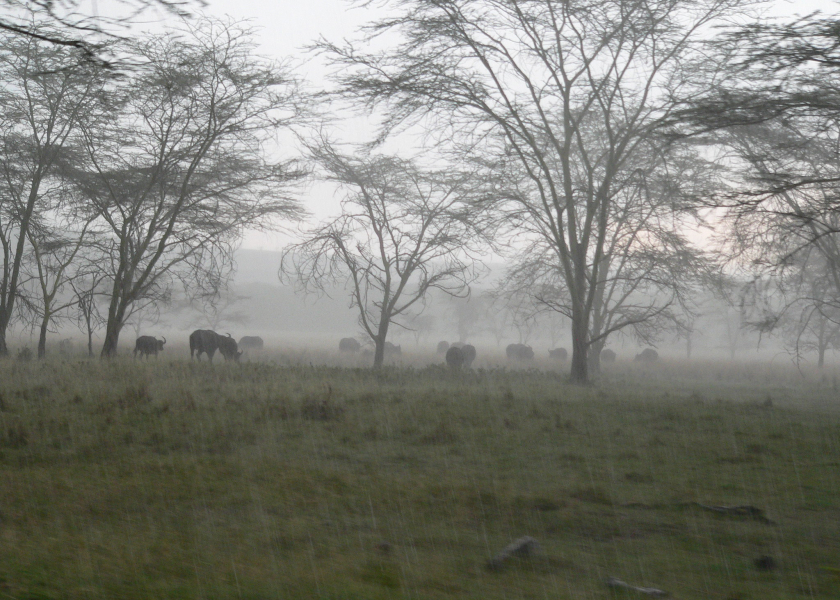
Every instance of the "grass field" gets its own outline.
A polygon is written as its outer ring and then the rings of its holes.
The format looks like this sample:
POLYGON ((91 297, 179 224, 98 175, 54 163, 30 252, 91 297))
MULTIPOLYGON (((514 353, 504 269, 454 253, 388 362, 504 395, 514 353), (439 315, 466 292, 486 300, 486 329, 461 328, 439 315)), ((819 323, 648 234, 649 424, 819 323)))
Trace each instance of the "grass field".
POLYGON ((840 396, 834 376, 804 378, 787 367, 663 363, 646 369, 617 364, 593 387, 570 387, 560 371, 486 370, 454 374, 440 367, 371 370, 312 366, 279 366, 262 362, 213 366, 176 360, 54 361, 38 362, 0 361, 0 599, 73 598, 321 598, 325 599, 430 598, 643 598, 636 592, 606 587, 610 575, 637 586, 655 586, 680 599, 840 599, 840 396), (541 544, 536 556, 511 559, 500 572, 487 569, 487 560, 512 540, 530 534, 541 544), (766 518, 715 512, 700 505, 752 505, 766 518))

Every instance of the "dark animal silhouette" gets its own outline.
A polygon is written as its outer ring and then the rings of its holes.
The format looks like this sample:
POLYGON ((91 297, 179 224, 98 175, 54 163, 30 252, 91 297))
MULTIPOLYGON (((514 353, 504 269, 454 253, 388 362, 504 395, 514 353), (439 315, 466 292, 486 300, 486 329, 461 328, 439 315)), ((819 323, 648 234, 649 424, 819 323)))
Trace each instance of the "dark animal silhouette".
POLYGON ((557 360, 564 362, 568 359, 568 351, 564 348, 558 348, 554 349, 549 349, 549 358, 557 360))
POLYGON ((657 351, 651 348, 645 348, 641 353, 636 355, 634 359, 635 362, 647 363, 651 363, 656 362, 659 358, 657 351))
POLYGON ((354 338, 342 338, 339 343, 339 351, 344 352, 350 353, 354 353, 358 352, 361 348, 361 344, 354 338))
POLYGON ((66 338, 59 341, 58 346, 58 350, 60 355, 66 355, 72 353, 73 349, 73 342, 70 338, 66 338))
POLYGON ((446 341, 441 341, 437 344, 436 353, 439 354, 444 354, 449 350, 450 346, 450 344, 446 341))
POLYGON ((606 363, 615 363, 617 356, 615 352, 609 349, 605 349, 600 353, 600 358, 601 362, 606 363))
POLYGON ((262 350, 264 347, 264 341, 261 337, 257 336, 243 336, 238 343, 239 348, 241 348, 243 352, 250 350, 262 350))
POLYGON ((532 360, 534 357, 534 351, 530 346, 523 344, 509 344, 506 348, 506 355, 509 360, 522 361, 532 360))
POLYGON ((136 358, 139 351, 140 356, 148 359, 149 355, 154 354, 157 358, 158 352, 162 351, 166 342, 166 338, 164 336, 163 340, 158 340, 154 337, 150 336, 142 336, 136 339, 134 353, 134 358, 136 358))
POLYGON ((401 345, 395 345, 392 343, 386 341, 384 345, 384 353, 385 357, 390 356, 396 357, 397 356, 401 356, 401 345))
POLYGON ((223 355, 226 360, 231 360, 238 361, 243 353, 243 351, 239 350, 237 343, 228 332, 227 337, 219 336, 218 344, 219 352, 223 355))
POLYGON ((462 345, 461 350, 464 356, 464 366, 471 367, 471 366, 477 355, 476 349, 472 344, 467 344, 463 346, 462 345))
POLYGON ((226 361, 231 360, 238 361, 243 352, 238 350, 237 342, 229 334, 223 336, 211 330, 196 330, 189 336, 191 360, 195 354, 196 360, 200 361, 200 357, 202 353, 206 354, 211 364, 214 355, 217 349, 222 354, 226 361))
POLYGON ((465 363, 465 358, 463 349, 453 346, 446 351, 445 359, 447 364, 451 369, 456 370, 460 369, 465 363))

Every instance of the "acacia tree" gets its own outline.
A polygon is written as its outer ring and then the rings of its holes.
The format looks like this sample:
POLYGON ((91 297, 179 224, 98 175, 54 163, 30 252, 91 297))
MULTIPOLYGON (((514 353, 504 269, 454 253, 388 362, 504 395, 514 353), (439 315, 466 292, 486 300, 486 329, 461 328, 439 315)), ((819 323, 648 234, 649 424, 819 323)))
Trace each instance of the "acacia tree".
POLYGON ((782 326, 786 342, 790 347, 798 363, 803 353, 811 351, 816 352, 818 369, 824 366, 826 352, 830 349, 837 349, 840 345, 840 306, 832 278, 828 272, 831 267, 818 251, 803 252, 797 259, 799 266, 798 271, 792 271, 786 282, 787 294, 793 300, 784 308, 789 317, 782 316, 782 326))
POLYGON ((156 9, 174 16, 187 17, 189 4, 203 4, 202 0, 119 0, 104 3, 104 12, 97 11, 97 3, 92 3, 92 14, 87 12, 88 3, 81 0, 0 0, 0 29, 7 33, 52 45, 73 49, 82 53, 86 60, 105 66, 110 65, 106 58, 108 42, 120 37, 137 17, 156 9))
POLYGON ((102 73, 72 50, 53 46, 33 38, 22 38, 7 34, 0 37, 0 123, 0 244, 2 248, 2 273, 0 277, 0 356, 7 355, 6 335, 21 296, 24 261, 32 252, 27 242, 33 225, 47 208, 49 193, 64 184, 59 166, 76 160, 73 150, 81 124, 101 114, 102 73))
MULTIPOLYGON (((615 175, 603 233, 603 244, 597 270, 590 268, 589 282, 593 287, 589 334, 588 368, 593 374, 600 371, 600 355, 610 335, 618 332, 629 333, 643 344, 654 345, 665 330, 683 329, 694 313, 693 302, 697 290, 711 278, 712 261, 689 241, 686 236, 700 221, 697 211, 697 199, 715 190, 715 168, 699 158, 691 148, 665 148, 660 138, 641 142, 638 150, 615 175)), ((508 169, 497 173, 504 200, 500 205, 502 215, 518 245, 527 242, 524 250, 517 249, 514 263, 501 283, 503 295, 516 300, 523 318, 535 318, 542 313, 555 313, 572 320, 574 303, 553 243, 552 230, 538 216, 541 208, 531 180, 508 169)))
MULTIPOLYGON (((837 35, 839 18, 814 15, 787 23, 759 22, 725 31, 717 41, 710 61, 728 65, 727 69, 717 72, 713 80, 701 69, 697 70, 702 93, 684 97, 684 109, 675 113, 676 129, 686 135, 693 135, 726 152, 733 183, 732 189, 711 199, 715 206, 723 209, 726 227, 718 243, 733 265, 753 278, 774 276, 779 283, 779 301, 758 326, 767 331, 792 320, 781 318, 793 308, 798 313, 796 330, 805 334, 813 323, 834 312, 826 298, 840 294, 840 46, 837 35), (811 280, 829 288, 822 290, 812 287, 811 280)), ((828 322, 820 335, 828 341, 828 322)))
POLYGON ((271 161, 264 147, 280 129, 292 126, 301 118, 304 97, 289 67, 255 57, 250 31, 238 24, 204 19, 180 32, 154 36, 126 47, 145 67, 113 91, 113 125, 84 129, 86 155, 91 167, 74 175, 106 238, 102 245, 110 290, 102 357, 115 355, 121 330, 134 311, 149 301, 166 301, 177 281, 198 296, 221 289, 230 271, 233 249, 245 227, 267 229, 276 225, 276 219, 299 216, 299 204, 288 196, 292 185, 305 175, 293 160, 271 161))
POLYGON ((250 319, 243 306, 243 302, 250 300, 249 296, 238 294, 233 289, 225 288, 207 297, 201 298, 189 302, 190 306, 195 309, 198 314, 193 317, 190 322, 192 326, 204 328, 208 327, 213 330, 217 330, 224 323, 241 326, 247 325, 250 319))
POLYGON ((87 340, 88 357, 94 358, 93 341, 93 332, 105 325, 105 320, 100 313, 97 298, 101 295, 100 286, 105 279, 105 274, 89 263, 82 267, 77 266, 77 276, 72 278, 69 283, 73 291, 77 308, 76 321, 80 329, 86 333, 87 340))
POLYGON ((469 176, 459 173, 423 170, 410 161, 390 156, 345 156, 326 143, 312 151, 323 170, 325 179, 336 183, 346 192, 339 217, 304 234, 304 240, 284 250, 279 273, 281 280, 295 282, 299 289, 309 293, 325 293, 336 284, 345 284, 350 291, 351 307, 358 309, 360 326, 375 345, 374 368, 382 367, 389 327, 422 305, 432 289, 454 296, 465 296, 477 275, 475 253, 478 236, 478 218, 470 214, 468 203, 471 192, 469 176))
POLYGON ((42 223, 30 229, 28 237, 32 253, 32 281, 36 284, 38 303, 35 312, 39 321, 38 358, 44 358, 46 351, 46 339, 50 326, 68 309, 77 305, 77 300, 73 295, 64 293, 69 285, 74 279, 83 275, 84 271, 77 268, 76 261, 91 241, 92 234, 89 230, 92 221, 78 223, 59 214, 48 214, 42 223))
POLYGON ((626 167, 666 123, 671 110, 670 98, 683 82, 681 65, 698 51, 705 28, 743 4, 737 0, 444 0, 395 0, 398 14, 370 25, 368 36, 356 45, 319 44, 339 68, 335 75, 340 91, 349 98, 385 111, 384 131, 421 121, 459 154, 481 154, 513 160, 531 181, 533 194, 522 207, 522 220, 543 231, 546 248, 568 297, 573 343, 571 374, 574 382, 587 382, 594 313, 604 280, 605 253, 610 242, 618 180, 627 176, 626 167), (379 52, 362 49, 383 45, 372 38, 389 33, 399 42, 379 52))

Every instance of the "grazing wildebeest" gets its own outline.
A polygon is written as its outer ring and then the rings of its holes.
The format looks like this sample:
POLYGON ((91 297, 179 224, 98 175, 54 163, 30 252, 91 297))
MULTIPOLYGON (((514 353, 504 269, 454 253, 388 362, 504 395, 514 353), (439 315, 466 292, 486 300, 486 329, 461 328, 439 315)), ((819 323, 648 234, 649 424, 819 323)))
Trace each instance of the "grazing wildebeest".
POLYGON ((568 351, 564 348, 558 348, 554 349, 549 349, 549 358, 557 360, 564 362, 568 359, 568 351))
POLYGON ((339 343, 339 352, 355 353, 361 349, 361 344, 354 338, 342 338, 339 343))
POLYGON ((470 368, 477 355, 476 349, 472 344, 467 344, 463 346, 462 345, 461 350, 464 356, 464 365, 470 368))
POLYGON ((195 353, 196 360, 200 361, 200 355, 203 353, 207 354, 208 358, 211 363, 217 348, 225 359, 238 361, 242 353, 238 349, 236 341, 229 334, 223 336, 211 330, 196 330, 189 336, 191 359, 195 353))
POLYGON ((636 355, 634 359, 635 362, 650 363, 656 362, 659 357, 657 351, 651 348, 645 348, 641 353, 636 355))
POLYGON ((441 341, 437 344, 436 353, 439 354, 444 354, 449 350, 450 346, 450 344, 446 341, 441 341))
POLYGON ((401 356, 401 345, 395 345, 392 343, 386 341, 384 345, 384 354, 386 357, 391 356, 398 357, 396 356, 401 356))
POLYGON ((264 342, 262 338, 258 336, 244 336, 239 340, 238 345, 243 351, 254 350, 262 350, 264 347, 264 342))
POLYGON ((135 349, 133 353, 135 359, 139 351, 141 357, 145 356, 148 360, 149 355, 154 354, 157 358, 158 352, 163 351, 164 344, 166 343, 166 339, 164 336, 163 340, 158 340, 154 337, 150 336, 142 336, 136 339, 135 349))
POLYGON ((534 357, 533 349, 529 346, 524 344, 509 344, 506 348, 506 357, 511 360, 521 361, 532 360, 534 357))
POLYGON ((605 349, 600 353, 600 358, 601 362, 606 363, 615 363, 617 356, 615 352, 609 349, 605 349))
POLYGON ((456 370, 460 369, 465 364, 465 357, 462 349, 451 345, 446 352, 445 359, 447 364, 451 369, 456 370))

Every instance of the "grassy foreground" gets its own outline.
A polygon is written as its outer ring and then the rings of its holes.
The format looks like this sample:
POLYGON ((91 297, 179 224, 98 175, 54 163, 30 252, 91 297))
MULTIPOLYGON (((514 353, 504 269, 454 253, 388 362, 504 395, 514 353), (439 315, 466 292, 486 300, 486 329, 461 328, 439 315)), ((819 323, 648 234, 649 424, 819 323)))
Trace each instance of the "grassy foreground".
POLYGON ((840 399, 833 380, 805 380, 773 370, 658 365, 643 371, 619 365, 592 388, 570 387, 559 372, 492 371, 452 374, 441 368, 388 369, 381 373, 333 367, 282 367, 261 363, 210 366, 179 361, 141 362, 53 361, 42 363, 0 362, 0 598, 26 599, 71 598, 297 598, 350 599, 405 598, 645 598, 604 585, 608 576, 669 591, 674 599, 733 599, 840 598, 840 399), (522 535, 532 535, 542 547, 536 557, 512 559, 501 572, 486 569, 487 560, 507 544, 522 535), (696 505, 755 505, 768 519, 714 513, 696 505), (771 556, 773 568, 757 569, 755 560, 771 556))

